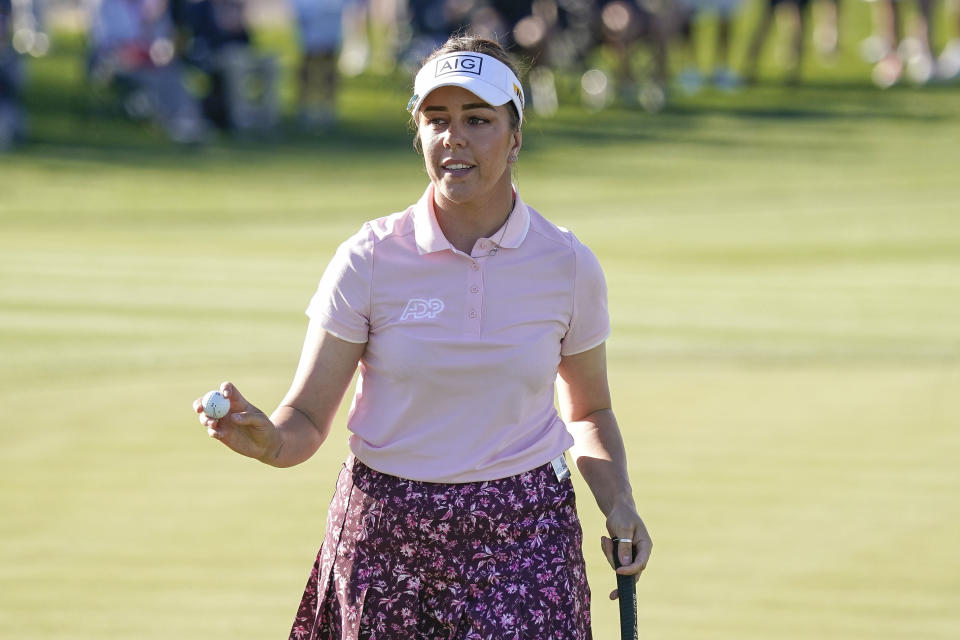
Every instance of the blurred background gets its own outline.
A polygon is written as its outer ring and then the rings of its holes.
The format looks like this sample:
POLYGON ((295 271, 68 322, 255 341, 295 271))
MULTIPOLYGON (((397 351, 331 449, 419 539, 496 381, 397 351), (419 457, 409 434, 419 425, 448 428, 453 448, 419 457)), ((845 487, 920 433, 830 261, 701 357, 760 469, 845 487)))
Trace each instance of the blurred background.
POLYGON ((498 39, 523 61, 531 106, 540 117, 554 116, 563 102, 594 110, 618 106, 656 112, 709 89, 734 95, 756 84, 766 72, 792 87, 818 76, 837 77, 842 68, 884 90, 903 83, 915 87, 956 85, 960 77, 960 8, 956 0, 872 0, 866 3, 836 0, 528 0, 1 0, 0 11, 0 150, 29 139, 30 87, 35 89, 46 57, 70 56, 72 80, 84 89, 72 107, 88 116, 116 112, 134 120, 151 122, 176 143, 209 143, 217 131, 239 136, 272 135, 288 115, 301 131, 322 132, 336 126, 342 80, 367 75, 406 77, 430 51, 454 32, 469 32, 498 39))
MULTIPOLYGON (((294 372, 307 321, 303 311, 334 248, 368 219, 406 208, 428 183, 404 112, 418 61, 455 29, 487 34, 509 46, 523 64, 529 114, 516 181, 526 201, 588 244, 599 257, 608 279, 613 330, 608 346, 615 407, 625 435, 637 501, 656 545, 638 590, 642 639, 955 639, 960 633, 960 370, 960 9, 952 0, 682 0, 618 1, 324 0, 0 0, 0 408, 0 638, 285 638, 322 536, 326 510, 347 445, 343 411, 322 451, 299 468, 278 471, 238 457, 208 438, 191 413, 191 401, 228 378, 267 411, 280 400, 294 372)), ((617 606, 605 598, 616 583, 598 551, 603 519, 577 477, 597 639, 617 637, 617 606)))

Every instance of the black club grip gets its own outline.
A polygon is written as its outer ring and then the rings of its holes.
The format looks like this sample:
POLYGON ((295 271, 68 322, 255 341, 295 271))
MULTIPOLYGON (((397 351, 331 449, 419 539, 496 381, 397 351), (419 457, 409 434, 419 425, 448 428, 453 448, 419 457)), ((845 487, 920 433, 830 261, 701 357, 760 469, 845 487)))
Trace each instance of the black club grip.
MULTIPOLYGON (((630 576, 617 574, 617 581, 621 636, 621 640, 637 640, 638 635, 637 626, 637 610, 636 587, 634 576, 630 576)), ((614 546, 613 555, 615 568, 622 566, 619 560, 618 548, 620 540, 614 539, 614 546)))

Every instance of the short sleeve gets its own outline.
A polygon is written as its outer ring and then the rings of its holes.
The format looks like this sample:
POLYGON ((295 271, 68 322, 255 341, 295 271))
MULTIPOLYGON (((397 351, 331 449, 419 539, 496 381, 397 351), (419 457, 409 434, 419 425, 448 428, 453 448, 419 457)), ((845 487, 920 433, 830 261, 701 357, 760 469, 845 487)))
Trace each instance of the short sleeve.
POLYGON ((574 238, 572 242, 575 258, 574 300, 570 324, 566 334, 561 341, 561 356, 568 356, 583 352, 598 346, 606 340, 610 333, 610 325, 607 298, 607 289, 604 275, 599 262, 591 250, 574 238))
POLYGON ((324 330, 348 342, 363 343, 368 340, 373 256, 373 235, 367 224, 359 232, 340 245, 321 278, 319 285, 305 312, 311 319, 320 323, 324 330))

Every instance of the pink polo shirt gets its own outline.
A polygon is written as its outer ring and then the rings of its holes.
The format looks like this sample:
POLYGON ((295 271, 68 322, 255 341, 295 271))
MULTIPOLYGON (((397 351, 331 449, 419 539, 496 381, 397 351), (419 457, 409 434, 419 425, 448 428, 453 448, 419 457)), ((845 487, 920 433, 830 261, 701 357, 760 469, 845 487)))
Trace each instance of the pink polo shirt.
POLYGON ((554 405, 554 388, 560 357, 585 351, 602 343, 609 333, 605 278, 595 256, 568 231, 549 222, 519 199, 503 228, 476 243, 470 256, 454 248, 443 235, 435 217, 432 184, 420 200, 408 209, 364 224, 360 231, 341 244, 325 272, 306 313, 332 334, 347 341, 367 344, 348 421, 350 449, 362 462, 379 471, 414 480, 451 483, 490 480, 514 475, 545 464, 574 444, 554 405))

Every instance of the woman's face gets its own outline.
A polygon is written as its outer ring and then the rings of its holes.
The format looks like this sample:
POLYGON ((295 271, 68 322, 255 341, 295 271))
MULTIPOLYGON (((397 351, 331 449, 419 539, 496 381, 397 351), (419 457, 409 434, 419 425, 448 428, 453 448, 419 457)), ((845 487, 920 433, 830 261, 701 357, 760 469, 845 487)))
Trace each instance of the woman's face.
POLYGON ((511 127, 511 116, 508 105, 493 107, 462 87, 448 86, 436 89, 424 99, 417 118, 417 129, 424 154, 426 169, 435 188, 435 198, 440 206, 446 203, 460 205, 485 203, 500 190, 510 191, 510 168, 521 146, 522 134, 511 127))

